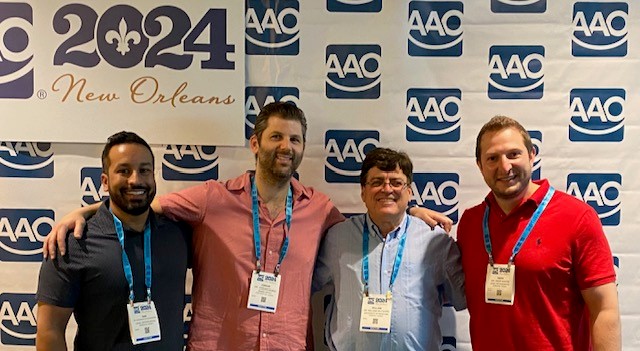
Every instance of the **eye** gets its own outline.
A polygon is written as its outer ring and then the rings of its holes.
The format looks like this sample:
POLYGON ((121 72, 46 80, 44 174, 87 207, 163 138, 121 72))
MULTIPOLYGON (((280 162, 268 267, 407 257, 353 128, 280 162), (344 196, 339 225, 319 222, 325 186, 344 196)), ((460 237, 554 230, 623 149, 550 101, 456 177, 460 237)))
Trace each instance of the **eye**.
POLYGON ((369 182, 369 183, 372 188, 376 188, 380 187, 385 183, 380 179, 375 179, 369 182))
POLYGON ((116 172, 118 174, 125 175, 129 175, 131 173, 130 169, 126 168, 119 168, 121 169, 117 169, 116 172))
POLYGON ((139 173, 142 175, 148 175, 152 174, 153 170, 150 168, 144 168, 140 169, 139 173))
POLYGON ((398 188, 404 187, 405 183, 406 184, 403 180, 399 179, 394 179, 389 181, 392 187, 397 189, 398 188))

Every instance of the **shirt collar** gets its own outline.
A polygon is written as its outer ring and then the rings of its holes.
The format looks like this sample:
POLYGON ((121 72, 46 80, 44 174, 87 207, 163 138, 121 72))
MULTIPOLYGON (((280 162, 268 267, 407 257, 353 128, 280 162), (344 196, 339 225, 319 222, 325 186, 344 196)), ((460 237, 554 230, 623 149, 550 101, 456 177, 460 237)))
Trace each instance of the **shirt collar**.
MULTIPOLYGON (((403 214, 403 217, 400 223, 400 225, 395 228, 386 236, 391 240, 399 239, 402 235, 406 235, 406 230, 408 223, 408 216, 405 214, 403 214)), ((366 215, 366 221, 369 227, 369 235, 378 237, 382 242, 385 242, 385 238, 381 234, 380 230, 370 217, 369 212, 366 215)))
MULTIPOLYGON (((250 194, 251 192, 251 178, 255 173, 255 171, 251 170, 246 172, 240 177, 228 181, 227 188, 232 191, 243 191, 250 194)), ((298 200, 303 197, 310 198, 311 196, 309 189, 305 187, 296 179, 292 176, 291 183, 293 192, 293 196, 294 200, 298 200)))

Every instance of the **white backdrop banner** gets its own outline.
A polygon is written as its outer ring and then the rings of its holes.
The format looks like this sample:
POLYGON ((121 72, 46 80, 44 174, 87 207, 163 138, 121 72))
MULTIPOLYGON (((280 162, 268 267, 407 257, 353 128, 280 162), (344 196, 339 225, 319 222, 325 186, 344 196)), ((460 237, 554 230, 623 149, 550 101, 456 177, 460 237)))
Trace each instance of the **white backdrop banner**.
MULTIPOLYGON (((506 0, 415 1, 405 0, 239 0, 186 2, 174 5, 135 1, 126 6, 106 1, 69 4, 56 1, 0 2, 0 57, 0 106, 2 123, 0 133, 0 350, 33 350, 36 323, 34 295, 41 258, 41 241, 53 221, 76 207, 105 199, 100 187, 100 160, 101 144, 112 132, 129 129, 154 143, 159 195, 212 179, 226 180, 254 167, 254 158, 245 146, 227 146, 251 135, 255 118, 264 104, 273 101, 293 101, 305 111, 309 126, 304 160, 299 170, 300 181, 327 193, 344 214, 363 213, 358 174, 365 152, 378 145, 406 151, 412 157, 415 171, 412 202, 449 214, 456 224, 465 209, 481 202, 488 191, 474 160, 475 138, 481 126, 497 113, 517 118, 529 131, 538 151, 533 178, 546 178, 559 190, 565 191, 592 206, 598 213, 614 254, 613 260, 617 268, 624 351, 640 351, 640 242, 637 238, 640 231, 640 179, 633 174, 640 168, 639 112, 640 4, 637 0, 596 1, 506 0), (131 100, 131 84, 144 75, 157 78, 158 93, 170 98, 184 81, 189 86, 172 102, 137 104, 131 100), (107 31, 130 32, 133 28, 149 41, 147 51, 138 51, 138 61, 127 61, 115 46, 106 48, 107 31), (3 89, 21 62, 33 68, 34 92, 26 98, 8 96, 10 91, 20 92, 22 88, 3 89), (86 81, 85 94, 117 93, 121 100, 77 102, 79 86, 63 101, 69 81, 65 73, 86 81), (78 15, 68 15, 73 29, 53 28, 64 11, 74 9, 87 19, 94 18, 94 30, 82 29, 78 15), (233 96, 233 104, 179 103, 183 93, 188 99, 233 96), (194 34, 210 34, 221 41, 202 40, 215 46, 187 46, 194 34), (226 35, 222 35, 210 9, 226 9, 226 35), (185 68, 147 67, 148 60, 179 63, 192 56, 185 68), (73 52, 99 60, 93 67, 78 67, 73 52), (28 35, 29 50, 6 38, 27 38, 27 28, 39 28, 28 35), (235 63, 234 70, 206 67, 226 60, 235 63), (185 32, 171 44, 158 38, 172 38, 177 26, 185 32), (72 33, 84 33, 91 38, 71 42, 72 33), (150 47, 170 47, 150 56, 150 47), (62 143, 62 133, 69 133, 73 143, 62 143), (45 100, 37 98, 40 88, 47 92, 45 100), (125 18, 127 31, 121 30, 119 18, 125 18), (50 89, 58 77, 59 91, 50 89), (56 57, 70 61, 57 66, 56 57)), ((442 350, 470 350, 467 314, 444 307, 442 350)), ((322 316, 315 316, 318 349, 322 349, 322 316)), ((150 97, 150 78, 140 88, 140 99, 150 97)), ((322 310, 322 295, 313 301, 322 310)))

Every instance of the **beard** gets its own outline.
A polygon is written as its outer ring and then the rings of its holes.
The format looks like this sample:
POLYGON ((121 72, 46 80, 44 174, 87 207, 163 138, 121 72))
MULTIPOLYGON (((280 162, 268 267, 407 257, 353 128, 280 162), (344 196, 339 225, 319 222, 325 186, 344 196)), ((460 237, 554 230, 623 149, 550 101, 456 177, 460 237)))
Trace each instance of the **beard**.
POLYGON ((155 188, 148 186, 141 185, 139 186, 125 187, 118 189, 109 189, 111 203, 115 204, 122 211, 130 215, 137 216, 142 214, 150 208, 151 203, 155 196, 155 188), (126 192, 132 190, 143 190, 145 195, 142 199, 131 200, 127 198, 126 192))
POLYGON ((258 161, 262 172, 272 180, 280 182, 289 180, 300 165, 302 158, 302 154, 297 154, 292 151, 284 152, 286 151, 268 150, 260 149, 258 153, 258 161), (290 157, 290 161, 288 165, 281 165, 278 156, 283 156, 290 157))

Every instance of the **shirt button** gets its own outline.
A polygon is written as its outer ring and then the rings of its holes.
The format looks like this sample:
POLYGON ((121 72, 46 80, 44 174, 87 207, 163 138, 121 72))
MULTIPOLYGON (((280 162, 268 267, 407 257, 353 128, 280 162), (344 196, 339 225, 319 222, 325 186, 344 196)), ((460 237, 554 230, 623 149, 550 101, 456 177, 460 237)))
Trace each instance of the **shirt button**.
POLYGON ((271 250, 269 250, 268 254, 271 255, 273 254, 273 251, 271 250))
POLYGON ((264 338, 268 337, 267 336, 267 333, 263 333, 262 336, 264 338))

